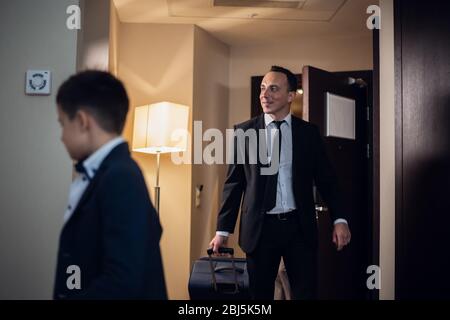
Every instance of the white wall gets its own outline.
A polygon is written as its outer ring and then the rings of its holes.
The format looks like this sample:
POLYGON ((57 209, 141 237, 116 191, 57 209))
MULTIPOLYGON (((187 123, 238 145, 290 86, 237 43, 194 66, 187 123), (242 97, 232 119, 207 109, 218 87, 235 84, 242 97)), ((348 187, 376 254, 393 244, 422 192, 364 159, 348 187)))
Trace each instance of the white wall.
POLYGON ((2 41, 2 48, 0 52, 0 67, 3 77, 0 94, 0 145, 3 153, 0 159, 0 212, 1 216, 0 231, 0 299, 50 299, 52 294, 58 241, 71 178, 71 162, 60 140, 60 129, 57 121, 55 101, 55 93, 60 84, 71 74, 75 72, 76 60, 76 31, 66 29, 66 7, 72 4, 78 4, 77 0, 42 0, 38 1, 16 0, 14 1, 3 1, 0 13, 0 37, 2 41), (25 73, 28 68, 51 69, 53 78, 52 95, 43 97, 37 96, 28 96, 24 94, 25 73))
POLYGON ((372 68, 372 39, 371 34, 368 30, 367 33, 357 37, 320 37, 304 38, 298 41, 280 42, 276 45, 272 45, 270 39, 268 41, 269 45, 231 47, 230 85, 229 125, 244 121, 250 118, 250 104, 251 92, 250 82, 251 76, 263 75, 270 69, 271 65, 280 65, 288 68, 295 73, 301 73, 303 65, 309 65, 330 71, 367 70, 372 68))
POLYGON ((395 85, 394 62, 394 32, 393 9, 393 0, 380 0, 381 16, 380 45, 380 258, 381 280, 380 299, 395 299, 395 85))

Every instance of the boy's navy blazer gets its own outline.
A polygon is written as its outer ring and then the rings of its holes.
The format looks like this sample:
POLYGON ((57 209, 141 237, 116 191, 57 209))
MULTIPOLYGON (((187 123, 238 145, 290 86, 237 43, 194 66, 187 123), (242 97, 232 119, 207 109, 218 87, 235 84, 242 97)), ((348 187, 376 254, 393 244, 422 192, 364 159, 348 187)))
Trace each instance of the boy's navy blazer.
POLYGON ((121 143, 112 150, 102 163, 83 195, 76 209, 64 226, 60 237, 54 294, 54 299, 166 299, 166 293, 163 269, 159 244, 162 230, 154 208, 151 203, 143 176, 138 166, 130 156, 127 143, 121 143), (67 273, 67 268, 72 265, 79 266, 81 273, 81 289, 68 289, 67 281, 74 271, 67 273))

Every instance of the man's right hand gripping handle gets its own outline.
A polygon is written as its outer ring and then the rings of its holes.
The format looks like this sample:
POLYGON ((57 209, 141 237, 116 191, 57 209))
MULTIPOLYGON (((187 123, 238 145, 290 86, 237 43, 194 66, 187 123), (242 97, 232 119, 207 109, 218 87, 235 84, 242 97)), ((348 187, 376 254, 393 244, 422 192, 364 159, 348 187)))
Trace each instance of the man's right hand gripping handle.
POLYGON ((225 247, 227 246, 228 238, 229 237, 217 234, 216 234, 214 238, 211 241, 209 245, 213 250, 213 251, 215 254, 219 254, 219 248, 221 247, 225 247))

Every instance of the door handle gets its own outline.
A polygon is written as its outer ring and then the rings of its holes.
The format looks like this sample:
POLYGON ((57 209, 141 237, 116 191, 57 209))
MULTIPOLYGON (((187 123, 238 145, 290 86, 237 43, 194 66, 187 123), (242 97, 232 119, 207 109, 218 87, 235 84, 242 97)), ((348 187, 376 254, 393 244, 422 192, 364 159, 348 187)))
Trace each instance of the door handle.
POLYGON ((319 218, 319 213, 328 212, 328 207, 324 206, 321 206, 316 204, 315 206, 316 220, 320 219, 319 218))
POLYGON ((328 207, 325 206, 315 205, 315 210, 318 212, 326 212, 328 211, 328 207))

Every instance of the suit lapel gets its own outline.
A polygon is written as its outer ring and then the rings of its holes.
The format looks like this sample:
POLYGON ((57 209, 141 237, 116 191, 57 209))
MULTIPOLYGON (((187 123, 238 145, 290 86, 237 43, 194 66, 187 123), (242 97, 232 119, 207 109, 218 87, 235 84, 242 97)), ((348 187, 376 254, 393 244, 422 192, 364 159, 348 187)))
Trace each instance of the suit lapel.
MULTIPOLYGON (((264 144, 261 144, 260 137, 260 130, 265 129, 264 114, 260 115, 262 116, 259 116, 256 122, 256 126, 255 126, 257 137, 257 169, 260 170, 262 163, 261 165, 260 152, 260 147, 265 147, 267 146, 267 142, 266 140, 264 144)), ((266 134, 264 134, 264 139, 266 139, 266 134)), ((266 153, 267 155, 267 151, 265 151, 266 153)))
MULTIPOLYGON (((256 203, 262 203, 264 199, 264 194, 267 178, 267 176, 261 174, 262 167, 267 166, 262 164, 260 154, 260 148, 264 148, 263 152, 267 155, 267 141, 261 142, 260 140, 261 138, 266 139, 266 134, 260 137, 259 131, 265 129, 264 112, 256 120, 253 127, 257 132, 257 161, 255 166, 249 166, 257 171, 253 175, 256 182, 257 190, 253 191, 256 201, 256 203)), ((262 215, 265 211, 261 211, 262 215)))
POLYGON ((256 124, 256 128, 257 130, 262 129, 266 128, 265 127, 264 117, 264 113, 260 115, 257 119, 256 124))
POLYGON ((111 150, 111 151, 104 159, 94 177, 90 182, 83 194, 74 211, 68 220, 66 221, 65 226, 69 224, 72 219, 79 213, 81 207, 82 208, 89 199, 93 192, 95 188, 105 171, 109 164, 117 158, 124 154, 124 152, 128 153, 128 144, 125 142, 121 143, 111 150))

